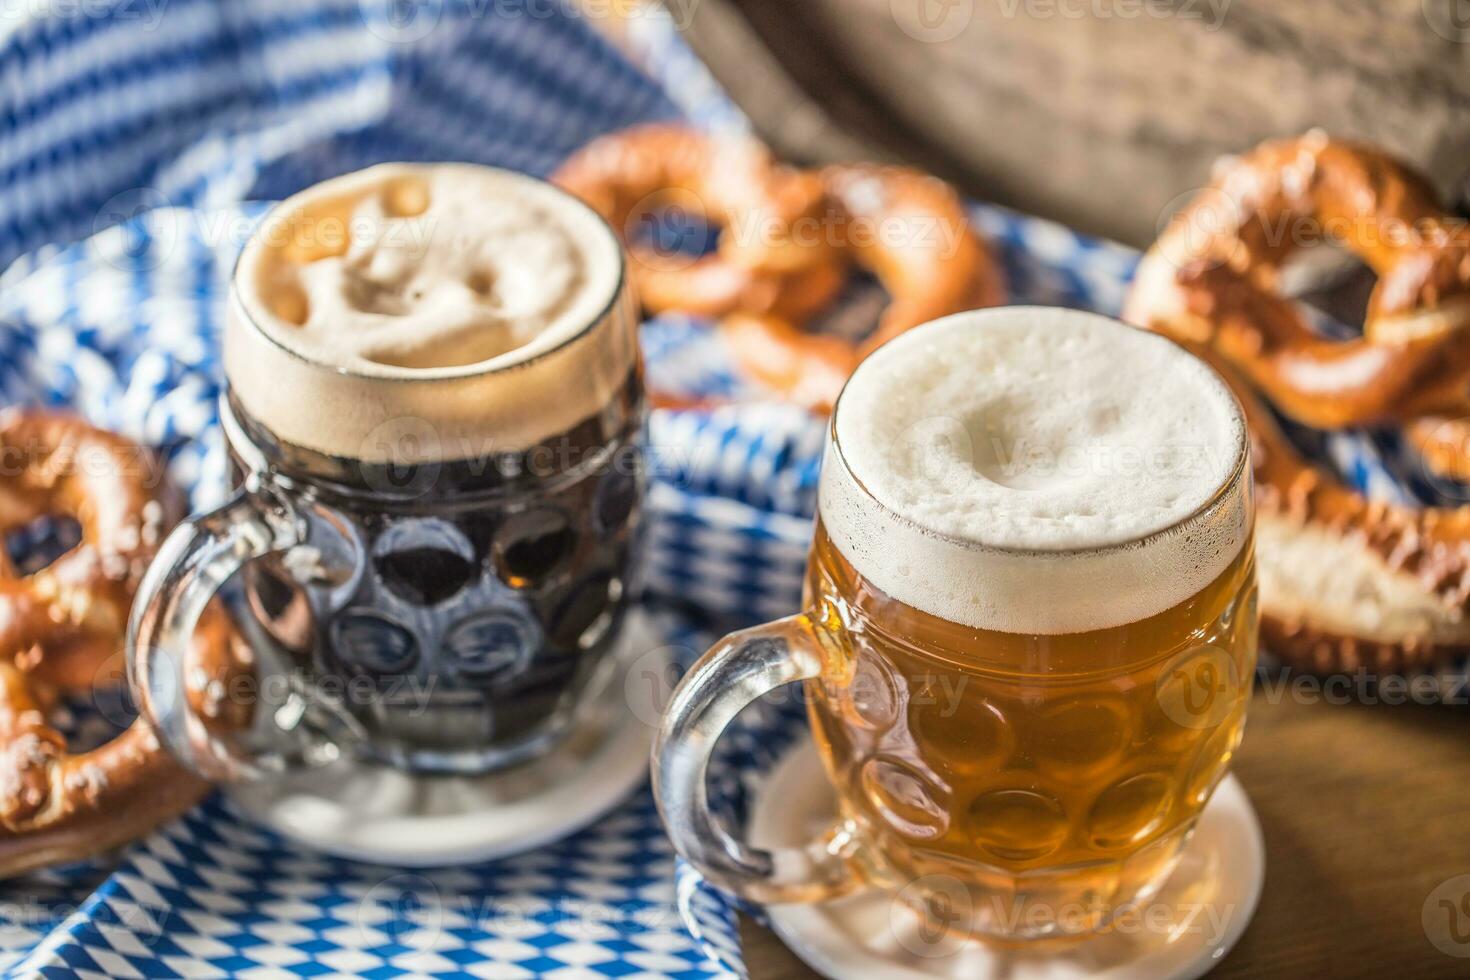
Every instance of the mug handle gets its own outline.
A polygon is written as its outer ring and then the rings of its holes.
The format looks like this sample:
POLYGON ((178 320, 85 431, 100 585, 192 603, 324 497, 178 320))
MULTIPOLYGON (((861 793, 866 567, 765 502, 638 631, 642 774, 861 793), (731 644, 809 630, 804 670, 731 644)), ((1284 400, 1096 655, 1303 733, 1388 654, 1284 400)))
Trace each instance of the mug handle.
POLYGON ((187 655, 202 612, 221 587, 250 561, 306 543, 308 533, 304 519, 284 494, 253 473, 231 499, 214 511, 182 521, 165 540, 143 578, 131 609, 126 638, 128 677, 134 698, 172 753, 187 766, 209 780, 234 780, 258 775, 269 764, 239 748, 209 736, 211 721, 197 713, 188 696, 187 655))
POLYGON ((688 672, 675 691, 653 747, 653 788, 658 808, 677 852, 711 882, 745 899, 760 903, 812 902, 843 895, 860 884, 847 856, 853 843, 840 826, 803 846, 769 851, 756 848, 731 833, 709 807, 707 773, 719 736, 745 707, 782 685, 820 678, 822 671, 821 641, 812 618, 803 614, 728 635, 713 647, 688 672))

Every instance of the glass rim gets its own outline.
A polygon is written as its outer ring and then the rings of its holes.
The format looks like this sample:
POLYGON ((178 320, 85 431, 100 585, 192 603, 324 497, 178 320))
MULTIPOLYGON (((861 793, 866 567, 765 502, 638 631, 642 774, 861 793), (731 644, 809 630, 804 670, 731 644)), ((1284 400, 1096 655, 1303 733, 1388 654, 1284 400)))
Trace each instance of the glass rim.
POLYGON ((458 382, 504 374, 539 363, 584 339, 616 314, 628 293, 629 275, 627 253, 610 223, 585 201, 546 178, 507 168, 467 161, 384 161, 366 168, 337 175, 304 188, 271 204, 258 220, 232 263, 228 291, 230 305, 255 334, 289 357, 313 368, 340 376, 372 382, 427 385, 458 382), (530 357, 496 365, 495 360, 515 353, 515 349, 473 364, 447 368, 419 369, 397 369, 406 373, 369 373, 311 358, 283 342, 261 326, 251 314, 241 294, 239 279, 242 261, 258 235, 294 199, 314 188, 368 169, 396 163, 414 167, 431 168, 445 165, 471 168, 515 177, 538 185, 577 207, 605 232, 617 258, 617 274, 608 301, 573 333, 555 345, 530 357))
MULTIPOLYGON (((1118 541, 1086 546, 1069 546, 1052 548, 1005 545, 957 536, 928 528, 894 510, 867 486, 848 461, 837 432, 837 421, 841 411, 843 398, 863 365, 906 336, 929 329, 953 317, 944 317, 918 326, 895 336, 869 353, 848 378, 834 403, 827 427, 826 440, 845 475, 860 492, 889 518, 927 537, 967 550, 1019 556, 1056 557, 1105 555, 1140 548, 1173 534, 1222 506, 1231 495, 1241 490, 1250 473, 1251 441, 1244 409, 1234 392, 1216 368, 1164 334, 1146 330, 1205 366, 1228 393, 1239 425, 1230 474, 1201 503, 1186 514, 1164 525, 1118 541)), ((988 309, 1021 311, 1058 308, 1028 304, 988 309)), ((1106 318, 1128 329, 1143 330, 1116 318, 1090 311, 1077 311, 1106 318)), ((1248 529, 1254 526, 1254 506, 1246 499, 1248 529)), ((820 494, 816 518, 821 519, 820 494)))

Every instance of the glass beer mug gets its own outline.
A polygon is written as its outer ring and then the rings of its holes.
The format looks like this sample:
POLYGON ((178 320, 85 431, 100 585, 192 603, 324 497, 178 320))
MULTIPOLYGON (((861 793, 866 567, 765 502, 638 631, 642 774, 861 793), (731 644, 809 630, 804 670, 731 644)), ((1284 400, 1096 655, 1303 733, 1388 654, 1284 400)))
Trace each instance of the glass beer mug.
POLYGON ((829 432, 801 613, 727 637, 696 664, 676 691, 655 749, 655 794, 678 851, 714 883, 756 902, 814 901, 869 887, 897 891, 930 921, 961 934, 1022 941, 1101 928, 1120 906, 1147 900, 1165 881, 1241 739, 1256 654, 1252 489, 1244 417, 1226 386, 1210 369, 1167 340, 1088 313, 1009 307, 961 315, 915 329, 878 350, 856 372, 836 406, 829 432), (714 743, 743 708, 769 691, 804 683, 811 731, 840 808, 838 825, 805 848, 766 852, 748 844, 710 812, 705 782, 714 743))
POLYGON ((644 395, 636 335, 638 320, 616 236, 590 208, 549 184, 512 172, 461 164, 387 164, 311 187, 272 210, 248 241, 235 272, 223 349, 227 387, 221 410, 235 493, 222 507, 186 521, 165 543, 137 598, 130 637, 131 677, 144 707, 176 754, 204 775, 225 779, 310 766, 314 760, 359 759, 417 773, 486 774, 545 754, 572 726, 620 634, 629 597, 642 508, 644 395), (204 605, 238 572, 243 585, 262 701, 256 720, 282 738, 229 742, 195 737, 207 724, 178 693, 189 636, 204 605))

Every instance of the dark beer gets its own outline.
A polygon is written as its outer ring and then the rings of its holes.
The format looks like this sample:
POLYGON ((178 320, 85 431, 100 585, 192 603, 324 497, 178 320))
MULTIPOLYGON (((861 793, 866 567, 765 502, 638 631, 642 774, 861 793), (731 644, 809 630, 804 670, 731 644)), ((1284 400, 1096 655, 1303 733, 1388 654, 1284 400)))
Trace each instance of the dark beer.
POLYGON ((226 426, 237 483, 269 474, 270 491, 304 528, 304 544, 248 564, 244 580, 248 603, 274 657, 302 692, 302 726, 319 729, 346 750, 422 771, 483 771, 533 756, 563 732, 616 640, 631 590, 644 481, 640 443, 645 410, 633 305, 623 284, 621 255, 611 233, 581 204, 540 182, 484 167, 394 165, 321 184, 284 203, 263 221, 241 259, 226 344, 226 426))

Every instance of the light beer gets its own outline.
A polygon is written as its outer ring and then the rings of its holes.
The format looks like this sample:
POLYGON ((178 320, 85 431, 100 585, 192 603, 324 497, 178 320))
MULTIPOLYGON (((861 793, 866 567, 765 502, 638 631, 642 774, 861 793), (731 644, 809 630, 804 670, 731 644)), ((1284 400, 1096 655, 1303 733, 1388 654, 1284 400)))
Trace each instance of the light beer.
POLYGON ((1120 902, 1134 901, 1160 885, 1240 741, 1255 654, 1255 602, 1244 431, 1238 409, 1218 378, 1168 342, 1087 314, 1016 310, 957 318, 893 344, 863 366, 845 391, 835 422, 806 586, 806 606, 827 642, 822 679, 810 682, 812 727, 849 820, 867 846, 859 856, 870 875, 898 886, 931 874, 947 876, 967 894, 937 894, 950 915, 957 900, 972 905, 971 928, 1007 933, 1004 917, 1022 910, 1043 932, 1095 927, 1120 902))
POLYGON ((921 934, 1030 939, 1083 933, 1158 892, 1239 744, 1256 656, 1256 611, 1248 441, 1242 411, 1219 376, 1169 340, 1090 313, 1039 308, 1006 308, 962 314, 918 328, 883 346, 857 369, 835 407, 824 464, 802 613, 725 638, 675 692, 656 753, 655 790, 679 852, 724 886, 761 901, 812 901, 867 887, 882 887, 923 914, 921 934), (714 738, 745 701, 796 679, 806 682, 812 731, 840 805, 838 826, 808 847, 773 854, 750 847, 712 818, 699 791, 714 738))

